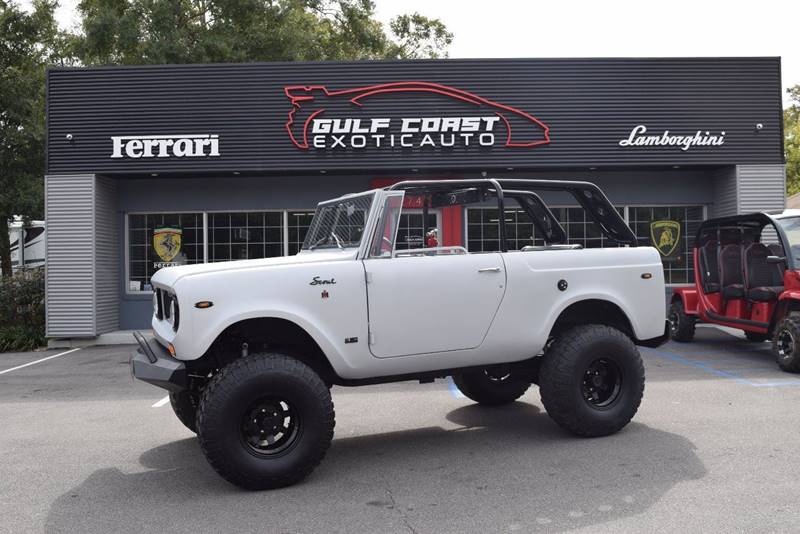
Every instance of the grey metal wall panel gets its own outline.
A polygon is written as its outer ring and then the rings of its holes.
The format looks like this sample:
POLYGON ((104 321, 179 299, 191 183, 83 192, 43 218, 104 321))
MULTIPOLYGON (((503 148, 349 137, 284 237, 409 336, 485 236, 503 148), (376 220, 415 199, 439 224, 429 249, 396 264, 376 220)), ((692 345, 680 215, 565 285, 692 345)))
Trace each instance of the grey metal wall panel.
MULTIPOLYGON (((557 166, 735 164, 775 164, 782 163, 780 58, 666 58, 662 59, 537 59, 290 63, 145 66, 55 70, 49 72, 48 172, 84 172, 115 173, 260 171, 276 173, 326 170, 361 171, 425 169, 550 168, 557 166), (290 142, 285 126, 291 106, 283 88, 288 85, 323 85, 332 91, 402 81, 424 81, 448 85, 529 113, 550 127, 551 143, 531 148, 507 147, 478 147, 340 150, 326 151, 300 150, 290 142), (221 156, 194 158, 111 159, 111 135, 219 134, 221 156), (723 146, 696 146, 684 151, 674 146, 621 147, 618 141, 627 138, 633 126, 646 125, 650 133, 694 134, 697 130, 726 133, 723 146)), ((422 107, 416 99, 397 93, 375 105, 380 112, 396 120, 407 114, 466 112, 451 100, 422 107)))
POLYGON ((738 198, 738 213, 744 213, 772 210, 783 210, 785 205, 785 165, 740 165, 736 167, 738 198))
POLYGON ((729 166, 718 169, 714 172, 714 191, 715 197, 714 202, 711 208, 711 217, 719 217, 736 215, 738 212, 738 191, 737 187, 738 183, 736 170, 736 166, 729 166))
POLYGON ((118 296, 119 274, 117 259, 120 246, 120 235, 118 227, 117 207, 117 183, 113 178, 97 177, 95 184, 94 204, 94 215, 95 279, 94 283, 95 291, 95 318, 97 335, 119 329, 119 305, 118 296))
POLYGON ((96 335, 94 315, 94 292, 95 242, 94 238, 95 222, 93 215, 94 193, 94 176, 90 174, 78 175, 45 176, 45 213, 47 228, 46 253, 46 333, 48 337, 91 337, 96 335))

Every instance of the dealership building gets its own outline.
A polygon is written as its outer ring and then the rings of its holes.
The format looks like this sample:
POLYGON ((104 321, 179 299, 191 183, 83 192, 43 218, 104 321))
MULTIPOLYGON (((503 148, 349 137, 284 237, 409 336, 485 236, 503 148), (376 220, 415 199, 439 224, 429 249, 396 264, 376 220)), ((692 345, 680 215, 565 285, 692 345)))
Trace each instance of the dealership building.
MULTIPOLYGON (((52 338, 90 338, 113 331, 148 328, 152 308, 151 275, 164 266, 295 254, 299 250, 317 202, 344 194, 389 185, 400 180, 485 177, 587 180, 599 184, 644 245, 654 243, 662 254, 667 284, 693 283, 691 238, 704 218, 784 207, 785 173, 783 157, 780 58, 668 58, 664 59, 505 59, 180 65, 52 69, 47 78, 47 168, 45 180, 46 226, 47 335, 52 338)), ((441 245, 462 245, 472 252, 498 250, 498 209, 488 206, 431 210, 426 224, 421 209, 403 212, 400 246, 421 246, 424 227, 436 227, 441 245)), ((543 195, 568 233, 569 241, 586 247, 613 246, 568 198, 543 195)), ((507 205, 509 248, 520 248, 536 237, 523 211, 507 205)))

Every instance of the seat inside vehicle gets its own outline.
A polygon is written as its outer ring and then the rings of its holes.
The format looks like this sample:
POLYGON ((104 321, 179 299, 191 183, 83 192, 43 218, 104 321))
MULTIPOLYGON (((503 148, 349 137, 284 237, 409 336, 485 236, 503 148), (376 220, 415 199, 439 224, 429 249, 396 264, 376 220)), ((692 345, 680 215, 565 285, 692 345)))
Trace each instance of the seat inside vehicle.
POLYGON ((726 300, 743 298, 745 296, 744 283, 742 269, 742 247, 738 244, 728 244, 721 249, 719 262, 720 270, 720 281, 722 288, 722 295, 726 300))
POLYGON ((758 302, 768 302, 775 301, 784 289, 783 282, 783 268, 782 264, 770 263, 766 260, 768 256, 775 256, 766 245, 759 243, 754 243, 745 248, 745 260, 744 264, 747 284, 747 299, 758 302))
POLYGON ((701 272, 705 293, 716 293, 720 291, 720 283, 718 259, 718 246, 717 241, 713 240, 708 242, 700 248, 699 257, 701 272))

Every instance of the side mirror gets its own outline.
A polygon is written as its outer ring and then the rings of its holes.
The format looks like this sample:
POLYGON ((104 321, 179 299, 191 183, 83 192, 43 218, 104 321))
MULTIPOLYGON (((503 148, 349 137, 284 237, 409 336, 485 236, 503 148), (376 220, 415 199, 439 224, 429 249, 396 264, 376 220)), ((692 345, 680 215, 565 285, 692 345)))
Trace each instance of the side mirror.
POLYGON ((780 264, 785 262, 786 258, 785 257, 775 256, 767 256, 766 258, 766 262, 770 264, 780 264))

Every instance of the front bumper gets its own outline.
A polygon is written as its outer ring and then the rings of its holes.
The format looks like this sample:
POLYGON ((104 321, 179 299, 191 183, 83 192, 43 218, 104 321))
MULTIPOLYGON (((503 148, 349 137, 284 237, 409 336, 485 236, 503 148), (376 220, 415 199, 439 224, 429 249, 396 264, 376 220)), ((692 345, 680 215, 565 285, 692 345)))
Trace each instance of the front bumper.
POLYGON ((184 363, 172 357, 166 349, 155 340, 147 341, 138 331, 133 334, 140 347, 132 353, 130 359, 131 373, 135 378, 173 392, 184 390, 188 387, 188 377, 186 367, 184 363))
POLYGON ((643 346, 650 348, 656 348, 666 343, 669 339, 669 321, 665 321, 664 333, 658 337, 642 340, 637 339, 635 342, 636 345, 643 346))

